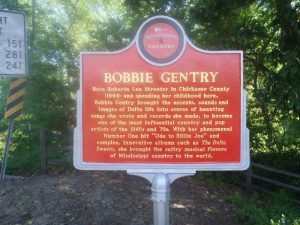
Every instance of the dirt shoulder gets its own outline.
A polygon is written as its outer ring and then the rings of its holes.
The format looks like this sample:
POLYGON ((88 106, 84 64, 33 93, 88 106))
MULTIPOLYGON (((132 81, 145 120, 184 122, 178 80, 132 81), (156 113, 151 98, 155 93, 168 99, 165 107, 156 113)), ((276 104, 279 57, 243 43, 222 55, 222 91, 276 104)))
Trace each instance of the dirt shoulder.
MULTIPOLYGON (((1 207, 0 220, 0 225, 148 225, 153 224, 153 217, 151 195, 151 186, 149 182, 142 178, 128 175, 124 172, 76 172, 66 174, 48 175, 29 177, 23 180, 18 179, 14 181, 8 180, 0 186, 0 203, 1 207)), ((205 181, 199 181, 192 177, 184 177, 174 182, 171 187, 170 220, 171 225, 236 225, 238 224, 233 215, 234 209, 224 201, 224 193, 221 187, 209 187, 205 181)))

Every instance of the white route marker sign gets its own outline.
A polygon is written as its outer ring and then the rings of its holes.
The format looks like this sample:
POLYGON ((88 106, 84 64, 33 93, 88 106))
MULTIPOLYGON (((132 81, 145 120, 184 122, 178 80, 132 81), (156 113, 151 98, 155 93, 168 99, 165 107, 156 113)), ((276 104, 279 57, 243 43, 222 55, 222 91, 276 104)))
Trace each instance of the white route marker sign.
POLYGON ((0 75, 4 75, 14 77, 24 77, 28 75, 27 54, 26 30, 25 27, 25 15, 19 12, 3 11, 0 10, 0 75))

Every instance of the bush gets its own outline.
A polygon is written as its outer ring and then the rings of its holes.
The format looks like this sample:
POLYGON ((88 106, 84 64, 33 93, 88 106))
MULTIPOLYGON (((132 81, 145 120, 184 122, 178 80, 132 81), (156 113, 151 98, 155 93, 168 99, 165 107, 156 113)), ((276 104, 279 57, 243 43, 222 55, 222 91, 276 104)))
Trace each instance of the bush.
POLYGON ((236 209, 236 215, 238 219, 242 224, 247 225, 268 225, 266 224, 275 225, 300 225, 300 206, 295 204, 290 200, 285 192, 281 192, 270 198, 267 198, 261 194, 254 193, 248 200, 238 195, 231 196, 227 197, 227 200, 235 205, 236 209))

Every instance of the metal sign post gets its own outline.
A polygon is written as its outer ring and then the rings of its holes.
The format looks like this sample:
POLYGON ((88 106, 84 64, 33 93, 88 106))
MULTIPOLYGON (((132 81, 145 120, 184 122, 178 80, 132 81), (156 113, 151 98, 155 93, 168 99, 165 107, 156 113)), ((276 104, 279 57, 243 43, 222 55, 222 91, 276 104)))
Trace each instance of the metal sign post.
POLYGON ((4 180, 6 169, 10 144, 11 139, 13 130, 13 123, 21 118, 21 114, 23 110, 23 102, 25 94, 26 80, 27 79, 21 78, 13 78, 10 84, 8 97, 4 115, 4 118, 9 120, 9 124, 8 135, 6 140, 6 144, 3 161, 2 160, 1 175, 0 181, 3 182, 4 180))
POLYGON ((246 126, 246 96, 243 86, 243 51, 206 51, 198 48, 187 38, 183 28, 176 20, 165 16, 155 16, 145 21, 139 29, 133 42, 125 49, 115 52, 81 52, 80 88, 77 93, 77 125, 74 131, 74 146, 73 163, 76 168, 82 170, 126 170, 129 174, 144 177, 152 184, 152 195, 155 225, 169 225, 170 184, 177 178, 193 175, 197 171, 244 170, 248 168, 250 162, 249 151, 249 131, 246 126))
MULTIPOLYGON (((3 10, 0 10, 0 76, 2 75, 12 77, 26 77, 28 74, 27 41, 26 34, 26 19, 25 14, 19 12, 15 12, 3 10)), ((10 145, 11 138, 13 130, 13 126, 14 120, 19 120, 23 107, 23 102, 25 91, 26 80, 21 78, 17 79, 12 79, 4 117, 9 120, 9 126, 8 135, 6 141, 4 156, 2 163, 0 182, 4 181, 10 145)))
POLYGON ((6 139, 6 143, 4 155, 2 163, 1 172, 0 182, 3 182, 5 177, 5 174, 7 165, 8 155, 10 146, 11 136, 12 138, 13 128, 14 120, 9 120, 9 125, 8 134, 6 139))
POLYGON ((153 217, 154 225, 169 225, 169 204, 171 196, 170 197, 171 183, 177 179, 182 177, 195 175, 196 171, 191 170, 189 171, 181 171, 181 173, 177 171, 150 171, 146 172, 146 171, 142 172, 138 170, 129 170, 126 172, 130 175, 133 175, 142 177, 148 180, 152 185, 151 189, 152 193, 151 198, 153 202, 153 217))

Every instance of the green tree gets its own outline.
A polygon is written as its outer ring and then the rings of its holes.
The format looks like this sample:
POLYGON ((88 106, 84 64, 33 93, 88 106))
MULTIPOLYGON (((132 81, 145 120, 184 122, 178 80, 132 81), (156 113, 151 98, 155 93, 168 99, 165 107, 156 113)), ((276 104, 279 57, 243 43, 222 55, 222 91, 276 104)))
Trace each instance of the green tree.
MULTIPOLYGON (((202 0, 170 1, 166 0, 156 1, 134 1, 128 0, 124 2, 129 9, 127 14, 129 18, 133 18, 132 23, 139 24, 147 17, 159 14, 172 16, 183 24, 192 42, 203 49, 213 50, 238 49, 244 51, 244 73, 245 79, 244 84, 248 94, 247 107, 247 119, 251 134, 252 155, 261 157, 263 153, 270 156, 268 162, 273 165, 283 164, 282 167, 289 167, 291 156, 295 155, 300 144, 299 97, 300 80, 299 41, 299 18, 300 12, 299 1, 287 0, 273 0, 259 1, 249 0, 245 1, 239 0, 202 0)), ((300 167, 300 161, 298 157, 294 158, 293 171, 300 167)))

